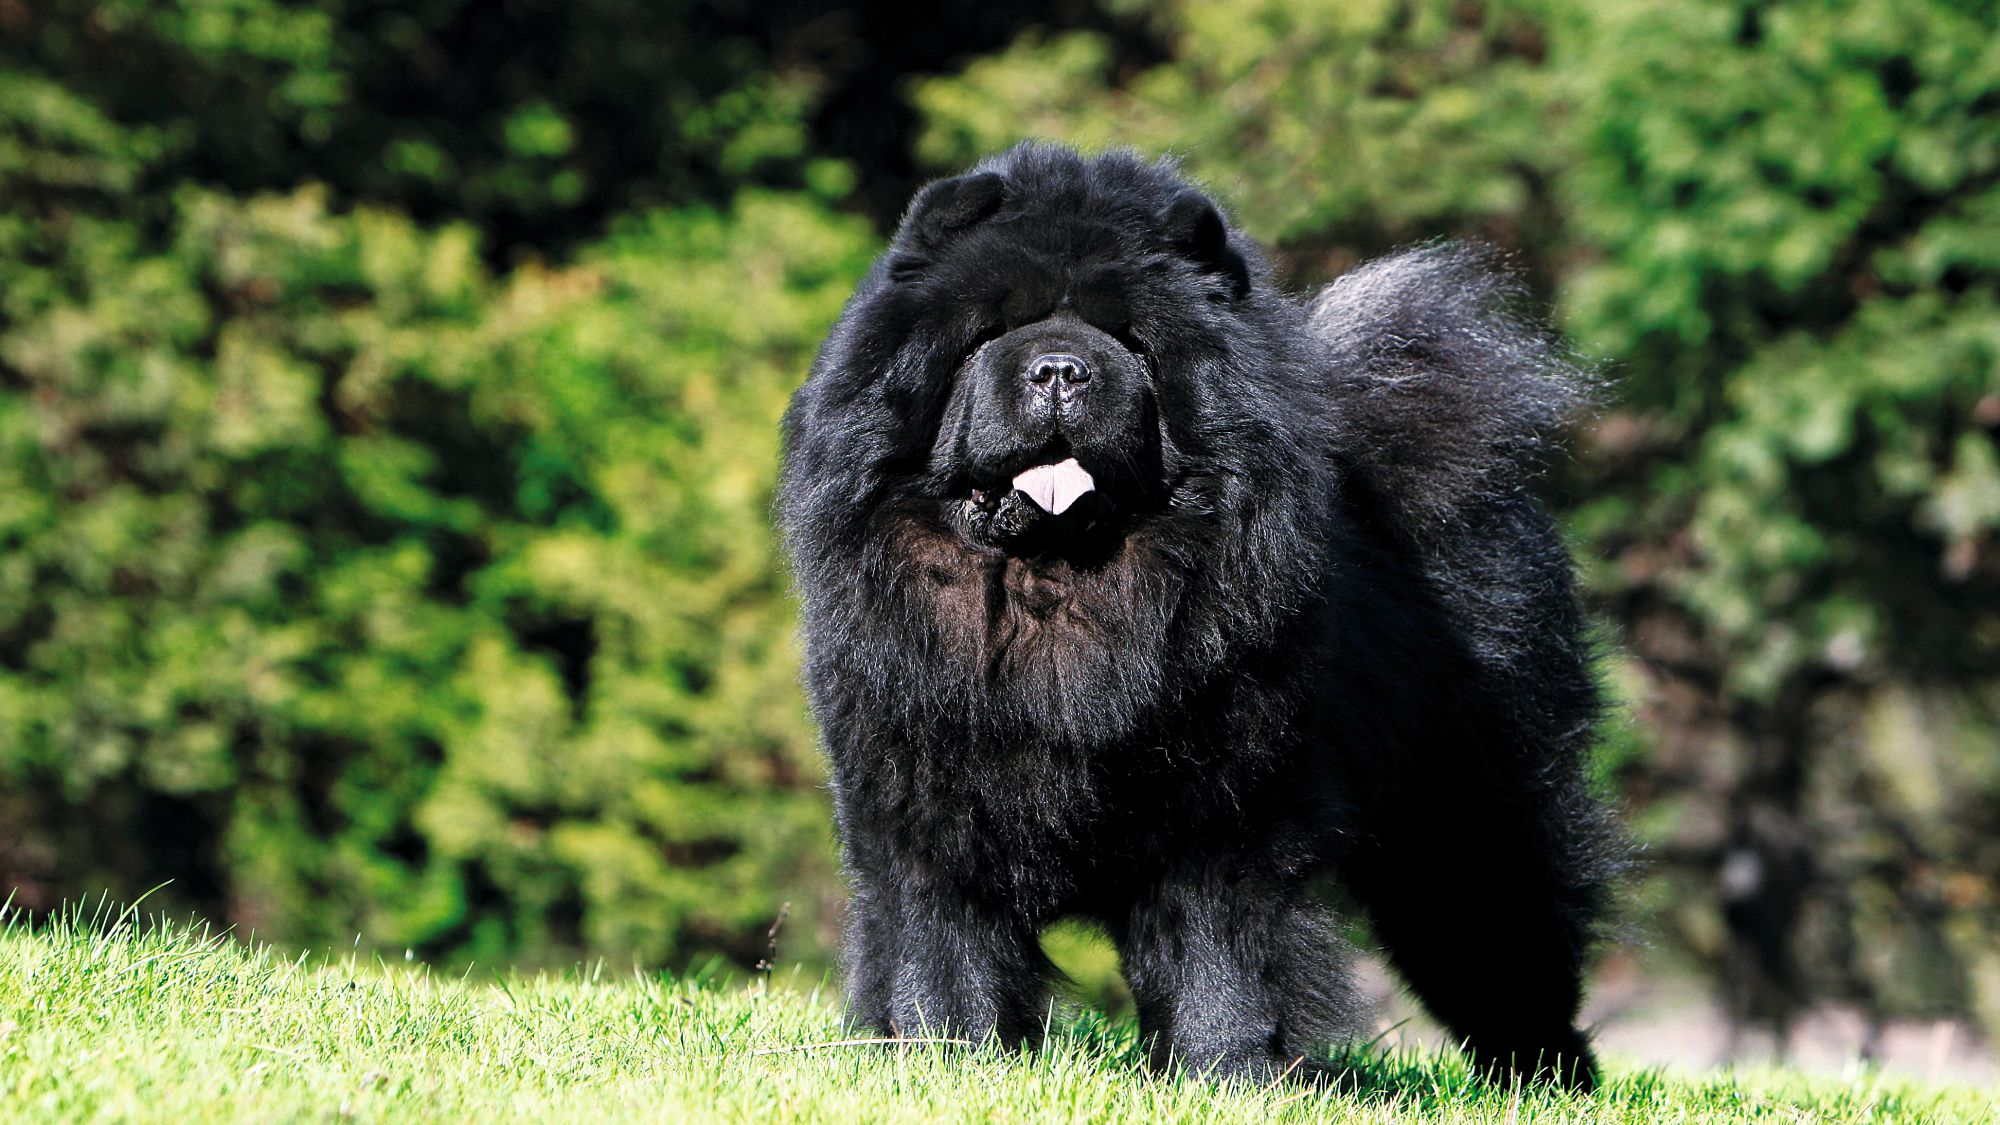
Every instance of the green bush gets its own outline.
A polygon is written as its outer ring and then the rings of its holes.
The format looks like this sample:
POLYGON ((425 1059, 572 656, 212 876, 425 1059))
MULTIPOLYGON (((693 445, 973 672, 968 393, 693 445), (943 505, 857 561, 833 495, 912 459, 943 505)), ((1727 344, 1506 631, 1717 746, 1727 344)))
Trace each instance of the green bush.
POLYGON ((806 126, 819 91, 812 71, 772 64, 787 21, 781 13, 676 0, 530 0, 498 6, 473 0, 433 0, 425 4, 293 3, 282 0, 48 0, 0 12, 0 164, 12 163, 9 134, 55 144, 33 157, 46 189, 66 189, 107 172, 106 157, 125 157, 115 168, 124 212, 163 222, 165 201, 178 186, 191 183, 240 195, 323 182, 341 207, 360 202, 392 207, 430 223, 457 220, 477 225, 485 252, 503 262, 522 251, 569 251, 619 214, 698 201, 726 201, 740 185, 841 187, 844 169, 811 153, 806 126))
POLYGON ((181 877, 180 898, 291 941, 345 940, 487 959, 573 957, 582 948, 662 964, 710 947, 752 958, 784 899, 815 917, 832 884, 812 739, 797 697, 785 584, 765 521, 781 404, 872 247, 866 230, 800 202, 748 194, 726 215, 694 210, 635 218, 569 268, 489 277, 467 228, 426 231, 383 211, 328 214, 317 191, 240 202, 193 190, 178 197, 168 248, 149 255, 112 223, 73 232, 38 301, 15 300, 0 346, 9 384, 0 410, 0 767, 14 828, 53 856, 63 887, 137 892, 149 878, 181 877))
POLYGON ((1184 157, 1191 172, 1224 195, 1254 235, 1284 248, 1289 262, 1308 276, 1338 272, 1368 254, 1452 228, 1481 228, 1498 237, 1537 219, 1523 160, 1545 137, 1535 98, 1548 79, 1538 67, 1541 28, 1518 12, 1488 16, 1447 0, 1368 4, 1299 4, 1273 0, 1232 0, 1226 3, 1171 3, 1153 8, 1156 30, 1171 58, 1114 86, 1114 47, 1103 33, 1028 34, 1003 53, 973 62, 960 75, 919 82, 913 98, 927 116, 917 153, 941 171, 1030 136, 1054 137, 1092 148, 1115 144, 1184 157))
POLYGON ((769 71, 745 21, 614 0, 500 12, 458 2, 407 10, 250 2, 231 5, 66 3, 0 9, 0 834, 0 868, 22 906, 173 879, 163 898, 298 943, 353 940, 458 959, 555 960, 590 950, 660 965, 711 949, 754 960, 783 901, 796 899, 810 956, 833 884, 811 736, 796 693, 788 604, 766 517, 780 407, 871 248, 872 234, 808 198, 736 190, 745 180, 799 181, 809 81, 769 71), (521 247, 570 247, 595 237, 560 266, 491 271, 521 247), (431 227, 410 215, 472 219, 431 227))
MULTIPOLYGON (((1566 272, 1563 307, 1578 338, 1616 360, 1624 408, 1597 432, 1602 483, 1572 523, 1608 560, 1596 578, 1601 598, 1623 621, 1656 695, 1650 716, 1662 732, 1645 782, 1661 803, 1665 849, 1716 865, 1753 855, 1763 879, 1739 905, 1735 925, 1786 929, 1774 1009, 1808 995, 1855 1000, 1872 1010, 1922 1015, 1973 1014, 2000 1031, 2000 883, 2000 772, 1991 749, 2000 736, 2000 257, 2000 135, 1990 120, 2000 92, 2000 10, 1934 0, 1918 3, 1599 5, 1566 14, 1553 38, 1571 157, 1556 171, 1575 265, 1566 272)), ((1755 938, 1712 941, 1714 899, 1697 886, 1677 895, 1692 944, 1725 965, 1755 938)))

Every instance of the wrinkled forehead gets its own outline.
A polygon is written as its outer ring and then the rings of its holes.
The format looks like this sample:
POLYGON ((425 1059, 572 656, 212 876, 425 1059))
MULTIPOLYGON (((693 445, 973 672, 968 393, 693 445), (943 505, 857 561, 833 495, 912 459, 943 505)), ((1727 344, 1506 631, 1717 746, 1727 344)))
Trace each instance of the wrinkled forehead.
POLYGON ((949 250, 938 264, 941 277, 959 297, 1003 313, 1008 321, 1018 323, 1038 318, 1057 308, 1075 308, 1088 315, 1115 315, 1134 300, 1146 273, 1146 263, 1152 256, 1144 233, 1117 217, 1041 211, 1003 218, 972 232, 949 250))
POLYGON ((1195 310, 1210 301, 1238 301, 1252 292, 1251 263, 1212 200, 1160 167, 1113 156, 1085 162, 1071 154, 1024 148, 995 166, 927 185, 915 196, 885 259, 884 281, 906 301, 968 312, 1016 303, 1016 314, 1042 307, 1131 304, 1133 318, 1170 319, 1176 308, 1195 310))

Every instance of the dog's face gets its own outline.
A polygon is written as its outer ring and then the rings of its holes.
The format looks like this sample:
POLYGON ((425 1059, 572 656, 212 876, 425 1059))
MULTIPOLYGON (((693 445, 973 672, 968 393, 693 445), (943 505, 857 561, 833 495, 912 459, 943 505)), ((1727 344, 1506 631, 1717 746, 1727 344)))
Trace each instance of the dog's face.
POLYGON ((905 440, 927 449, 913 484, 938 501, 942 520, 972 545, 1019 555, 1075 558, 1100 550, 1166 503, 1199 444, 1183 425, 1201 417, 1188 407, 1220 389, 1193 385, 1204 356, 1224 343, 1210 327, 1221 306, 1247 290, 1246 268, 1212 203, 1188 189, 1154 209, 1073 192, 1048 192, 988 171, 934 184, 915 200, 890 252, 883 321, 907 328, 890 372, 909 374, 905 440))
MULTIPOLYGON (((811 620, 819 634, 881 639, 883 666, 914 649, 924 659, 898 664, 899 680, 867 687, 884 707, 949 698, 990 728, 1087 747, 1126 737, 1162 700, 1190 686, 1232 649, 1272 633, 1317 566, 1299 527, 1320 517, 1327 489, 1314 487, 1309 433, 1318 434, 1318 392, 1300 393, 1311 343, 1294 308, 1266 284, 1253 246, 1228 228, 1214 204, 1165 166, 1118 154, 1094 158, 1029 145, 919 193, 887 252, 850 303, 788 414, 781 510, 811 620), (1246 582, 1273 595, 1247 603, 1232 594, 1246 582)), ((934 705, 906 720, 919 727, 941 714, 934 705)))
POLYGON ((937 427, 929 469, 948 497, 963 500, 955 520, 970 540, 1023 553, 1076 540, 1119 516, 1156 507, 1163 486, 1162 441, 1152 373, 1144 352, 1113 335, 1112 328, 1129 333, 1119 292, 1106 285, 1096 301, 1063 306, 1042 273, 1013 291, 1041 314, 978 347, 956 372, 937 427))

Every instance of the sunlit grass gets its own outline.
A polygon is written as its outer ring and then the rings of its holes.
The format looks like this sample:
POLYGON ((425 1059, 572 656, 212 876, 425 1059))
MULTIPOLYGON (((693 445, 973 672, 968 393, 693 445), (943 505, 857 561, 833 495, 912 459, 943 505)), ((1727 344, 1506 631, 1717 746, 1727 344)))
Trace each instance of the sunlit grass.
POLYGON ((0 1118, 31 1120, 355 1120, 1146 1121, 1976 1122, 1995 1119, 1992 1099, 1977 1091, 1933 1089, 1870 1075, 1851 1082, 1814 1081, 1777 1071, 1690 1081, 1612 1062, 1606 1091, 1594 1098, 1479 1088, 1452 1057, 1401 1052, 1356 1054, 1349 1091, 1231 1087, 1148 1074, 1132 1023, 1086 1014, 1055 1019, 1048 1045, 1038 1053, 851 1045, 830 991, 809 980, 673 979, 594 966, 559 974, 461 978, 355 955, 289 957, 196 928, 140 922, 137 913, 98 909, 32 925, 11 917, 0 929, 0 1118))

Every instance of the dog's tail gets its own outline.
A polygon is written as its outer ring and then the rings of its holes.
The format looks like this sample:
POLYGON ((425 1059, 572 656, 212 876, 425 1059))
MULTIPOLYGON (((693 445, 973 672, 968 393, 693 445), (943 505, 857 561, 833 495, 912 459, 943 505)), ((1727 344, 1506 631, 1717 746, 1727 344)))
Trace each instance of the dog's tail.
POLYGON ((1518 313, 1522 286, 1484 247, 1444 243, 1427 245, 1363 265, 1329 286, 1310 305, 1311 324, 1329 350, 1340 428, 1334 436, 1364 518, 1381 520, 1411 554, 1438 602, 1450 613, 1492 697, 1511 715, 1521 740, 1540 746, 1538 783, 1548 788, 1544 828, 1567 868, 1562 875, 1573 919, 1597 917, 1609 882, 1626 863, 1627 850, 1582 781, 1582 766, 1600 710, 1590 636, 1576 593, 1570 557, 1555 523, 1526 487, 1559 442, 1563 425, 1595 400, 1598 381, 1551 333, 1518 313))
POLYGON ((1331 284, 1310 304, 1311 325, 1330 349, 1344 432, 1340 445, 1350 462, 1367 476, 1400 533, 1429 549, 1440 547, 1471 511, 1517 494, 1556 441, 1562 424, 1592 400, 1595 384, 1590 371, 1560 346, 1554 336, 1516 311, 1523 297, 1520 284, 1485 247, 1462 243, 1432 243, 1364 264, 1331 284))

